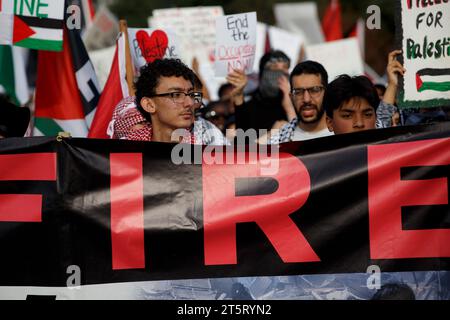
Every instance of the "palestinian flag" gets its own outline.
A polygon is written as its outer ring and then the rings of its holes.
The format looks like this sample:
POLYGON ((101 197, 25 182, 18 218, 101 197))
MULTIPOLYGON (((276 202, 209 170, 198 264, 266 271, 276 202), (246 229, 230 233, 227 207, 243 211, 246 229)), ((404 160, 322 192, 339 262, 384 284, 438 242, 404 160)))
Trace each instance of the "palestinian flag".
POLYGON ((0 45, 0 92, 5 92, 12 100, 16 105, 24 105, 29 99, 29 91, 25 67, 25 63, 23 51, 28 50, 23 48, 15 47, 8 45, 0 45))
POLYGON ((115 106, 124 98, 130 95, 126 79, 126 49, 127 43, 123 32, 121 33, 117 41, 115 53, 109 76, 104 88, 98 105, 96 114, 89 133, 89 138, 108 139, 108 126, 112 118, 112 116, 115 106))
POLYGON ((16 3, 16 1, 0 1, 0 9, 1 13, 0 20, 0 44, 12 44, 32 49, 55 51, 62 51, 64 16, 65 9, 64 4, 64 0, 51 0, 44 6, 37 1, 20 1, 16 3))
POLYGON ((427 91, 427 90, 443 92, 450 92, 450 69, 437 69, 428 68, 417 71, 416 76, 416 81, 417 91, 420 92, 427 91))
POLYGON ((0 12, 0 45, 15 45, 20 43, 24 40, 30 37, 36 33, 36 32, 29 27, 20 17, 8 13, 0 12))
POLYGON ((78 30, 67 31, 67 41, 64 41, 62 52, 39 51, 36 87, 36 104, 34 136, 53 136, 62 131, 68 132, 74 137, 86 137, 95 112, 100 95, 100 89, 93 66, 89 59, 87 52, 80 37, 78 30))

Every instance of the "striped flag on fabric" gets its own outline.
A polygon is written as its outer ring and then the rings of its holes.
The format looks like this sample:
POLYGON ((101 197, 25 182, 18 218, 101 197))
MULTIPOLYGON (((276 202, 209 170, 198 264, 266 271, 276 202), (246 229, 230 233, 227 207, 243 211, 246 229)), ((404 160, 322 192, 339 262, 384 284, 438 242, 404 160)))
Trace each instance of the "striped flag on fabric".
POLYGON ((86 137, 88 133, 100 96, 100 89, 93 66, 82 41, 78 30, 65 31, 68 39, 64 43, 62 52, 39 51, 38 62, 38 69, 36 85, 36 100, 35 123, 34 136, 42 135, 49 136, 57 135, 61 131, 69 132, 74 137, 86 137))
POLYGON ((42 0, 38 1, 32 0, 12 0, 6 1, 2 0, 0 9, 1 13, 0 20, 0 44, 12 44, 32 49, 55 51, 62 51, 64 18, 65 0, 42 0))
POLYGON ((124 33, 122 32, 117 40, 116 49, 109 76, 104 88, 98 105, 96 114, 91 127, 88 138, 108 139, 108 126, 111 120, 115 106, 124 98, 130 95, 129 89, 126 78, 126 48, 127 44, 124 33))
POLYGON ((13 45, 20 42, 25 39, 29 38, 31 36, 35 33, 22 19, 15 15, 2 12, 0 12, 0 45, 13 45))

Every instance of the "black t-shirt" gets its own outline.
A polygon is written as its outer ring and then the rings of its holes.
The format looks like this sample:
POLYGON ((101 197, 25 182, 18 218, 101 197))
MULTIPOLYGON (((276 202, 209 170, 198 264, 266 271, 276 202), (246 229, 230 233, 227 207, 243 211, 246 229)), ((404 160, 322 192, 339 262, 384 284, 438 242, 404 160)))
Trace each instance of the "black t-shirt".
POLYGON ((242 129, 245 131, 249 129, 253 129, 257 130, 262 129, 270 130, 276 121, 281 120, 287 120, 286 114, 282 106, 282 93, 278 96, 274 98, 264 98, 258 90, 252 94, 252 96, 250 100, 239 106, 235 106, 236 129, 242 129))

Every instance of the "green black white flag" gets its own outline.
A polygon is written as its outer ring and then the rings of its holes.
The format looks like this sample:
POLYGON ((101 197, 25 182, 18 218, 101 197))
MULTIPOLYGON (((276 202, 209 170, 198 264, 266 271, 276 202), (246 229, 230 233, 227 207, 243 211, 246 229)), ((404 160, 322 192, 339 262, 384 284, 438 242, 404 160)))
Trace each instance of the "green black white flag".
POLYGON ((2 16, 0 24, 0 44, 11 44, 28 48, 40 50, 58 51, 62 50, 65 0, 42 0, 38 1, 22 0, 0 1, 0 12, 2 16))

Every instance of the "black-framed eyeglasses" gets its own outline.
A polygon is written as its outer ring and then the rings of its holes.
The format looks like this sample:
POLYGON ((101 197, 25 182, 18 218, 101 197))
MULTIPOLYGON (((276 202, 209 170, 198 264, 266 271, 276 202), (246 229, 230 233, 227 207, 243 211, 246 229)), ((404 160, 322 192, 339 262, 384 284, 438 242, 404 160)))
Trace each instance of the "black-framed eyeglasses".
POLYGON ((182 92, 170 92, 168 93, 164 93, 152 95, 151 97, 167 97, 171 98, 174 103, 180 104, 184 103, 185 100, 188 95, 193 101, 195 105, 196 104, 202 103, 202 99, 203 97, 202 93, 198 92, 192 92, 188 93, 182 92))
POLYGON ((320 94, 324 89, 324 87, 322 86, 312 86, 314 87, 302 88, 294 88, 291 90, 291 94, 296 98, 303 98, 306 91, 308 91, 309 95, 312 97, 318 97, 320 94))

